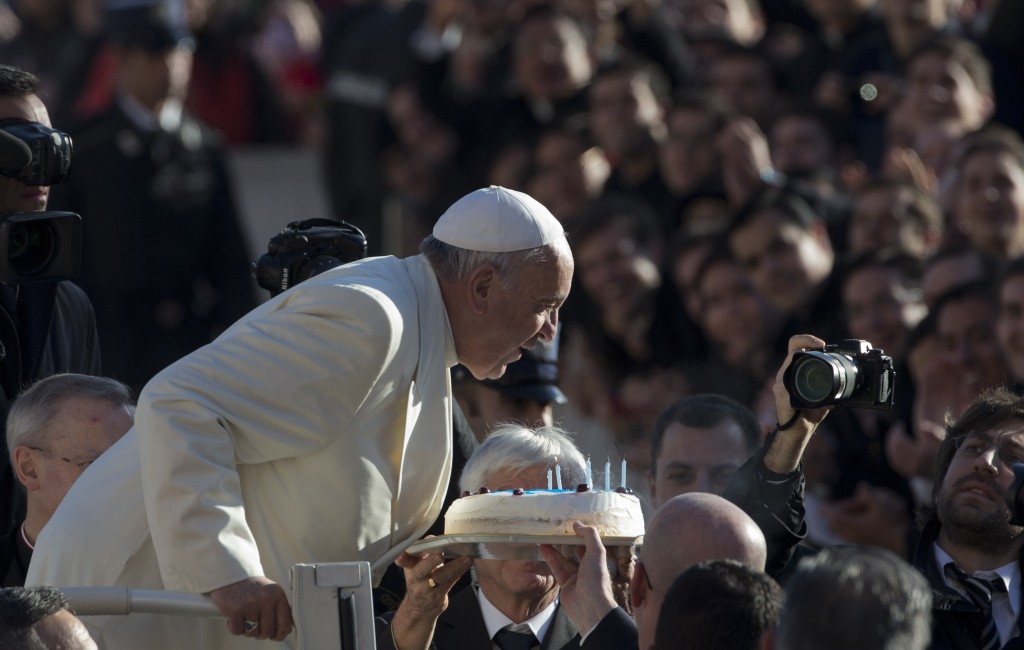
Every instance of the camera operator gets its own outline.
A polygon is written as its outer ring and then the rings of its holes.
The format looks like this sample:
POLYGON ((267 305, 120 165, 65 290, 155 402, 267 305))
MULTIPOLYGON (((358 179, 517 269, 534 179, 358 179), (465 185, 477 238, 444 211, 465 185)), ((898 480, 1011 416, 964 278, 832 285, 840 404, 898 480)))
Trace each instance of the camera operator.
MULTIPOLYGON (((21 386, 57 372, 76 372, 86 374, 100 374, 99 346, 93 309, 84 292, 72 283, 65 281, 44 281, 23 285, 0 284, 0 416, 6 412, 7 405, 16 395, 21 386)), ((14 156, 21 147, 5 129, 0 156, 0 221, 10 218, 9 212, 31 213, 46 210, 50 187, 35 181, 52 182, 52 178, 29 178, 31 185, 24 182, 23 170, 44 168, 34 159, 30 165, 14 156)), ((14 119, 28 122, 27 127, 49 132, 50 121, 47 109, 37 94, 39 81, 35 75, 10 66, 0 65, 0 120, 14 119)), ((24 515, 24 497, 6 461, 0 464, 0 534, 8 532, 24 515)), ((26 149, 20 150, 31 158, 36 155, 26 149)), ((0 240, 0 246, 7 246, 8 242, 0 240)))

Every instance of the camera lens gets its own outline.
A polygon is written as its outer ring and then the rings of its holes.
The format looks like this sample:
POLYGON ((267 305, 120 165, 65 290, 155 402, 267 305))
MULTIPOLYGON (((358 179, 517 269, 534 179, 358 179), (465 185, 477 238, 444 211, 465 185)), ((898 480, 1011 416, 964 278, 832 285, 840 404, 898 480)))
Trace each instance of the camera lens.
POLYGON ((835 367, 827 359, 816 356, 806 356, 796 368, 793 377, 793 388, 804 401, 814 403, 821 402, 836 394, 838 390, 836 384, 838 379, 835 367))
POLYGON ((853 360, 842 353, 809 351, 796 356, 790 369, 786 373, 790 378, 787 382, 787 388, 801 408, 815 408, 829 404, 840 403, 849 398, 854 391, 858 374, 857 368, 853 360))
POLYGON ((27 222, 17 224, 11 229, 8 246, 8 258, 11 268, 22 276, 31 277, 47 269, 54 257, 56 246, 56 236, 51 226, 44 222, 27 222))
POLYGON ((794 370, 794 389, 802 400, 814 403, 823 401, 836 392, 835 382, 836 374, 832 365, 825 360, 813 357, 808 357, 794 370))

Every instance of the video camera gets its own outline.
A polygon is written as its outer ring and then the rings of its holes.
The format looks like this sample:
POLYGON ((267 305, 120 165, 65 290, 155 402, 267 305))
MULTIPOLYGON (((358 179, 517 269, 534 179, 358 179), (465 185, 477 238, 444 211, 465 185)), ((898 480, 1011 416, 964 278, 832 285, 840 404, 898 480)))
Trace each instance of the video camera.
POLYGON ((272 297, 305 280, 331 268, 365 257, 368 243, 360 228, 346 222, 326 219, 310 219, 290 223, 269 241, 267 253, 262 255, 252 266, 252 275, 260 286, 270 292, 272 297))
MULTIPOLYGON (((0 284, 13 285, 71 279, 78 277, 81 261, 81 219, 78 214, 67 212, 10 212, 0 213, 0 284)), ((69 175, 73 149, 70 135, 38 123, 16 118, 0 119, 0 174, 30 186, 47 186, 65 182, 69 175)))
POLYGON ((65 133, 51 128, 39 123, 16 118, 0 119, 0 130, 3 134, 0 138, 0 175, 11 177, 29 186, 47 186, 66 182, 69 176, 73 151, 72 139, 65 133))
POLYGON ((808 351, 794 354, 792 362, 784 374, 783 383, 790 396, 790 403, 794 409, 814 409, 833 404, 840 404, 851 407, 892 411, 894 395, 894 371, 892 359, 866 341, 849 339, 833 345, 826 345, 823 351, 808 351))

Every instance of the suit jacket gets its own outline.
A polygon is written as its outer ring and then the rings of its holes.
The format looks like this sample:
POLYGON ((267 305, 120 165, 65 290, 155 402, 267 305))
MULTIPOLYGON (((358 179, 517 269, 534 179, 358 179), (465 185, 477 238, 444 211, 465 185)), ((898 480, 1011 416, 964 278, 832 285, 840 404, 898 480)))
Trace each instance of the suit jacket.
MULTIPOLYGON (((82 474, 39 537, 27 584, 147 586, 201 594, 252 576, 264 575, 288 588, 290 566, 296 562, 370 561, 376 580, 404 547, 420 538, 438 516, 448 483, 451 461, 451 396, 448 369, 457 359, 437 281, 427 261, 419 256, 406 259, 374 258, 335 268, 298 285, 250 313, 212 343, 166 369, 149 383, 140 397, 135 428, 82 474)), ((186 647, 222 647, 197 643, 186 647)))
MULTIPOLYGON (((982 614, 977 606, 963 597, 945 583, 941 567, 936 563, 933 547, 941 526, 936 522, 930 522, 923 530, 913 555, 912 562, 916 569, 922 572, 928 581, 933 593, 931 650, 972 650, 978 647, 967 630, 982 624, 982 614)), ((1004 645, 1003 650, 1024 650, 1024 635, 1019 634, 1004 645)), ((1020 567, 1024 567, 1024 552, 1018 559, 1020 567)), ((1019 630, 1024 621, 1019 615, 1017 622, 1019 630)))
MULTIPOLYGON (((433 650, 489 650, 492 646, 480 608, 476 593, 473 588, 466 588, 450 598, 448 608, 441 614, 436 623, 432 646, 433 650)), ((580 649, 578 632, 560 607, 556 607, 555 614, 544 638, 541 642, 540 650, 576 650, 580 649)), ((390 632, 390 622, 394 614, 390 612, 377 619, 377 650, 396 650, 390 632)))

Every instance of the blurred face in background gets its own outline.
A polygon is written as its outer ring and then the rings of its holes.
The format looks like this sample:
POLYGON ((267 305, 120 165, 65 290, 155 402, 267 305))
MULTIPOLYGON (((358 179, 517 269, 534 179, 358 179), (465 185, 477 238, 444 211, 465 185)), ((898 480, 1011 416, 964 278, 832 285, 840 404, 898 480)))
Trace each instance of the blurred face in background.
POLYGON ((533 173, 530 179, 528 193, 548 208, 562 222, 579 213, 588 202, 598 197, 610 172, 609 165, 601 150, 595 147, 589 147, 581 135, 565 131, 550 130, 541 135, 533 152, 533 173))
POLYGON ((652 292, 660 283, 660 274, 655 260, 650 251, 635 241, 623 215, 578 245, 576 259, 583 288, 604 313, 633 314, 640 310, 652 292))
POLYGON ((1018 381, 1024 381, 1024 275, 1014 274, 1004 279, 999 291, 999 313, 996 324, 996 330, 1000 346, 1005 356, 1014 379, 1018 381))
POLYGON ((920 55, 911 62, 907 71, 905 100, 908 104, 910 112, 929 124, 951 119, 971 129, 979 128, 991 111, 991 98, 980 91, 963 66, 938 53, 929 52, 920 55))
POLYGON ((985 298, 968 296, 946 304, 938 315, 937 327, 943 358, 949 371, 959 380, 959 386, 966 396, 974 398, 984 390, 1002 384, 1007 378, 1007 369, 995 332, 996 310, 985 298))
POLYGON ((961 165, 961 181, 956 202, 956 217, 961 230, 965 232, 974 246, 999 258, 1012 257, 1024 252, 1024 168, 1010 153, 993 151, 979 151, 969 156, 961 165))
POLYGON ((747 366, 746 360, 753 356, 760 360, 763 356, 762 350, 769 346, 779 320, 778 315, 758 292, 745 268, 737 262, 723 259, 706 268, 697 285, 702 317, 701 324, 710 341, 717 345, 728 363, 747 366))
POLYGON ((662 125, 663 112, 645 75, 638 73, 623 72, 607 75, 594 81, 589 92, 590 125, 596 143, 613 158, 628 156, 647 149, 662 125))
POLYGON ((787 174, 807 174, 834 167, 835 163, 835 153, 829 135, 821 123, 803 116, 791 115, 780 117, 771 128, 769 135, 773 162, 776 169, 787 174))
POLYGON ((778 210, 772 209, 757 213, 730 235, 729 241, 733 256, 747 268, 759 292, 776 308, 786 314, 791 314, 808 305, 831 272, 833 257, 831 246, 823 223, 819 221, 806 228, 795 223, 778 210))
POLYGON ((513 51, 513 66, 515 78, 524 95, 531 100, 557 101, 567 99, 580 90, 589 80, 594 69, 585 40, 577 27, 566 17, 537 16, 522 25, 515 39, 513 51))
POLYGON ((670 110, 666 121, 667 136, 661 143, 659 149, 659 163, 662 176, 667 186, 675 195, 682 195, 716 172, 720 164, 720 159, 714 143, 715 131, 714 119, 708 114, 696 108, 686 107, 679 107, 670 110))
POLYGON ((186 95, 190 79, 193 54, 189 47, 176 47, 160 52, 156 52, 141 48, 130 47, 116 49, 118 87, 120 91, 130 96, 145 108, 155 113, 159 111, 168 99, 183 100, 186 95))
POLYGON ((843 300, 850 334, 854 338, 870 341, 874 347, 883 349, 885 353, 898 360, 903 358, 907 333, 925 316, 925 308, 918 293, 911 292, 906 288, 903 275, 898 269, 877 265, 857 269, 846 277, 843 289, 843 300))

